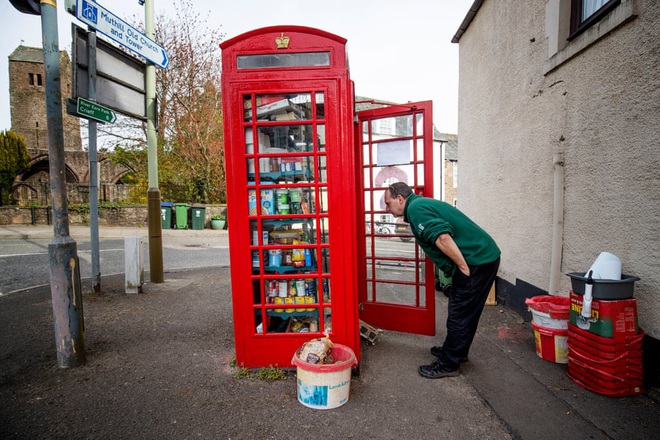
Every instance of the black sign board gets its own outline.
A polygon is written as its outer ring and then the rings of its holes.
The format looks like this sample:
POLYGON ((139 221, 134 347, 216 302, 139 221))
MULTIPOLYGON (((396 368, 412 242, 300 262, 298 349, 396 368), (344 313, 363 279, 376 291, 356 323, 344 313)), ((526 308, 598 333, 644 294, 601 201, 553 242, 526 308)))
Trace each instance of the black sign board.
MULTIPOLYGON (((146 94, 145 85, 146 67, 145 63, 102 39, 96 38, 96 70, 97 74, 96 85, 96 102, 125 115, 140 119, 146 120, 146 94)), ((88 32, 72 23, 72 99, 83 98, 88 99, 88 32)))

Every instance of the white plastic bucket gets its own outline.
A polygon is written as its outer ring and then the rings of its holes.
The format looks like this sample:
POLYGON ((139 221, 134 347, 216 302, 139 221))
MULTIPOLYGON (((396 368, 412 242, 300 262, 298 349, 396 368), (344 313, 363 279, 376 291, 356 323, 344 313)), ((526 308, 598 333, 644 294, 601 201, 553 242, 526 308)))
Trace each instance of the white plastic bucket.
POLYGON ((545 328, 565 330, 568 329, 570 299, 567 297, 548 295, 541 295, 524 300, 532 314, 533 323, 537 325, 545 328))
POLYGON ((538 325, 542 327, 554 329, 560 329, 564 330, 568 329, 568 318, 564 319, 556 319, 550 316, 550 314, 548 313, 541 312, 532 308, 529 308, 532 314, 533 322, 538 325))
POLYGON ((351 368, 358 363, 352 348, 339 344, 334 344, 331 353, 335 363, 318 365, 310 363, 298 358, 295 353, 291 363, 297 366, 297 393, 299 402, 305 406, 315 409, 331 409, 339 407, 348 401, 350 390, 351 368))

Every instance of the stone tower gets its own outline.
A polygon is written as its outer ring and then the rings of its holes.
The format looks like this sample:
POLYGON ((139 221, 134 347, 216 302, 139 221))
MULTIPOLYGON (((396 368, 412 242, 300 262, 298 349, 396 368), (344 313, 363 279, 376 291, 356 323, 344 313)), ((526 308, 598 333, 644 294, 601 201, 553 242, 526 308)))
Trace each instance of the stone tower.
MULTIPOLYGON (((45 76, 43 52, 41 48, 26 47, 21 45, 8 57, 9 66, 10 109, 12 130, 23 136, 29 150, 47 150, 48 146, 45 89, 45 76)), ((60 51, 60 78, 62 86, 62 105, 63 117, 64 149, 70 151, 82 151, 79 119, 66 113, 65 100, 71 96, 71 64, 70 59, 66 51, 60 51)))

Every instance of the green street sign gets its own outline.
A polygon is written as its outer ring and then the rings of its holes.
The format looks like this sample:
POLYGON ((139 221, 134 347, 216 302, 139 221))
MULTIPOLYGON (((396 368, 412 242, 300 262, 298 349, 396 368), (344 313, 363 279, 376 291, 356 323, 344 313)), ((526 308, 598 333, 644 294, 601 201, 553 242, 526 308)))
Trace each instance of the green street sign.
POLYGON ((114 111, 97 103, 78 97, 77 100, 77 113, 81 116, 104 123, 114 123, 116 120, 116 115, 114 111))

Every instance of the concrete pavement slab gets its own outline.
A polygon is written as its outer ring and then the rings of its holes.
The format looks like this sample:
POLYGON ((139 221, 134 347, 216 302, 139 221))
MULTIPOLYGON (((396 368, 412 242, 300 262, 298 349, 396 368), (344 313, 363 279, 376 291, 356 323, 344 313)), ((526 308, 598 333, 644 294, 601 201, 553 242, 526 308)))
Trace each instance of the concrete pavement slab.
POLYGON ((360 375, 352 379, 349 401, 339 408, 323 411, 306 408, 297 401, 295 373, 280 381, 234 378, 234 349, 230 273, 226 266, 166 272, 164 284, 145 283, 142 295, 123 294, 123 276, 103 277, 104 292, 84 295, 86 366, 68 370, 57 369, 49 288, 43 287, 0 298, 0 420, 0 438, 197 438, 266 439, 275 438, 438 439, 550 439, 563 438, 652 439, 660 432, 660 422, 657 390, 642 396, 614 399, 583 390, 565 376, 566 366, 545 361, 535 354, 532 326, 516 314, 500 306, 486 307, 469 361, 457 378, 427 380, 417 374, 417 367, 432 360, 428 348, 443 339, 446 299, 440 293, 437 298, 438 334, 436 338, 385 331, 374 346, 362 344, 360 375))

